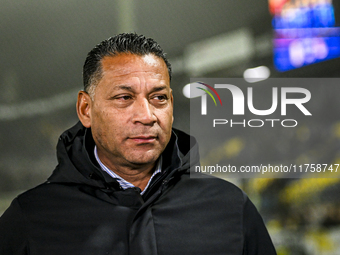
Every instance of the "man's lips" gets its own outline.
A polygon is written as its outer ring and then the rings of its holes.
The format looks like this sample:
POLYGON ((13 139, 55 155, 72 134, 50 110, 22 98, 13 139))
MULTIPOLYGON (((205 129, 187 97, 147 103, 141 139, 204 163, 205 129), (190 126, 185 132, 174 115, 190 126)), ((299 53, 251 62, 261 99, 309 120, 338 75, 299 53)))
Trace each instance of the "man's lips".
POLYGON ((131 140, 137 143, 150 143, 154 142, 157 138, 157 136, 150 135, 149 137, 149 135, 145 136, 144 135, 142 136, 135 136, 128 138, 131 140))

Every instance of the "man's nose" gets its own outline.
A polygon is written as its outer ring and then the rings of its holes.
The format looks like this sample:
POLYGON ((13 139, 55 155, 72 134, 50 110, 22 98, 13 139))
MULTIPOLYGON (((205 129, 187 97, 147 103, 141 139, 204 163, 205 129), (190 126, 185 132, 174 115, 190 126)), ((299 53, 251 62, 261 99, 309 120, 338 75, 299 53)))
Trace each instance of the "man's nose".
POLYGON ((146 98, 144 98, 137 101, 134 108, 133 118, 133 122, 136 123, 141 123, 145 125, 151 125, 157 121, 157 119, 154 113, 154 108, 146 98))

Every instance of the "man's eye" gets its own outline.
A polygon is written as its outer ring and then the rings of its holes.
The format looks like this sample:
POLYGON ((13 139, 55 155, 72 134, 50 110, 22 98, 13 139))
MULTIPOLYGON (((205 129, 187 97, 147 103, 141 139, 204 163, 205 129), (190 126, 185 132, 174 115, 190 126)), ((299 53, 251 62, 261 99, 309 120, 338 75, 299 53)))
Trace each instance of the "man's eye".
POLYGON ((116 99, 124 101, 131 99, 133 97, 126 95, 122 96, 120 96, 116 97, 116 99))
POLYGON ((167 96, 165 95, 158 95, 154 97, 156 99, 160 101, 162 101, 167 100, 167 96))

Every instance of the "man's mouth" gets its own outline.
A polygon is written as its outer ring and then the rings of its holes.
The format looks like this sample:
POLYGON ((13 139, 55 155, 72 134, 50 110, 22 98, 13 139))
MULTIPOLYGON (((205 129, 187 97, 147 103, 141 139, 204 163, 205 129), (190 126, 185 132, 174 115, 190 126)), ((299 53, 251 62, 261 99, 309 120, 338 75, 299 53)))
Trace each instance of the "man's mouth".
POLYGON ((153 143, 157 138, 157 136, 149 135, 145 135, 147 136, 141 135, 143 136, 136 136, 130 137, 130 139, 137 143, 141 144, 146 143, 153 143))

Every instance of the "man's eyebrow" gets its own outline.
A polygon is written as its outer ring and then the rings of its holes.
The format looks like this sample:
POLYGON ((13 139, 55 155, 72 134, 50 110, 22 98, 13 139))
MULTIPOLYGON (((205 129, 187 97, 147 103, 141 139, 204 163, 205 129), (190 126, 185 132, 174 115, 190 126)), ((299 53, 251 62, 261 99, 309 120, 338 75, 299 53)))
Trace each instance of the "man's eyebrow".
POLYGON ((169 87, 165 85, 163 86, 154 87, 151 91, 152 92, 157 92, 168 88, 169 87))
POLYGON ((133 88, 131 86, 127 85, 117 85, 119 86, 115 86, 114 89, 115 90, 124 90, 133 91, 133 88))
MULTIPOLYGON (((132 86, 126 85, 118 85, 114 87, 114 90, 127 90, 133 92, 134 92, 134 90, 132 86)), ((152 88, 151 93, 161 91, 165 89, 168 89, 168 86, 164 85, 162 86, 157 86, 152 88)))

